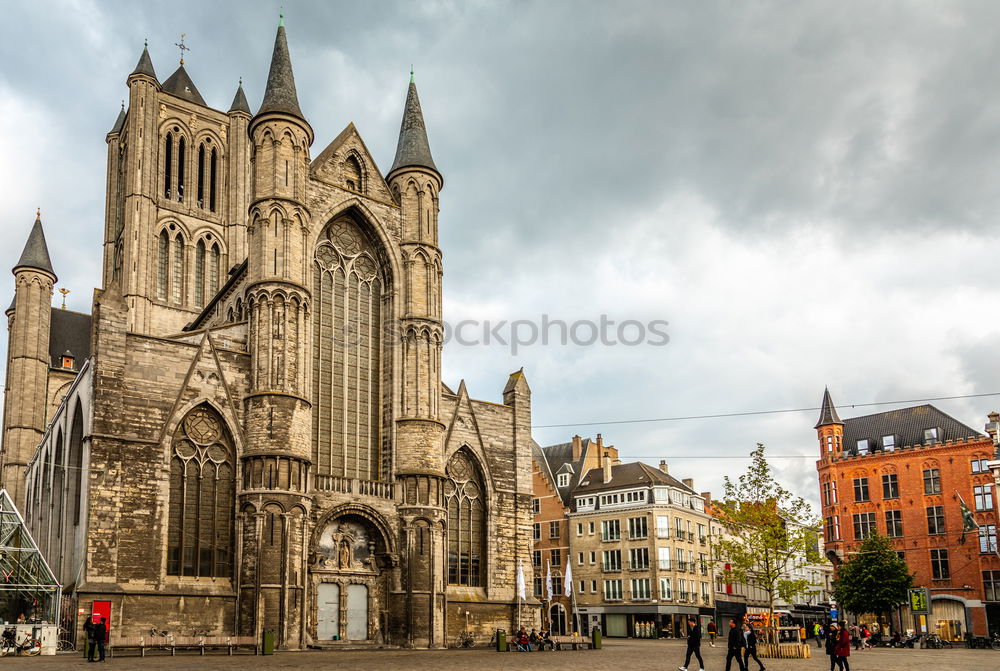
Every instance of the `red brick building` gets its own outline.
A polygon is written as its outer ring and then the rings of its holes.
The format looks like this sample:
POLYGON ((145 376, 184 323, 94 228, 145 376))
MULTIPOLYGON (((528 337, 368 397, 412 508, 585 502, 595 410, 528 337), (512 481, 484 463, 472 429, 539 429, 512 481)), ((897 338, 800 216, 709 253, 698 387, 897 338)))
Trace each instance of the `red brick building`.
POLYGON ((534 445, 532 466, 533 510, 534 514, 532 560, 534 568, 534 596, 543 603, 543 622, 549 623, 553 634, 571 633, 574 624, 571 598, 564 596, 563 578, 567 561, 571 558, 569 522, 566 515, 570 508, 571 494, 581 475, 600 466, 602 453, 607 452, 617 459, 617 450, 611 446, 605 446, 599 433, 596 441, 575 436, 570 442, 541 448, 534 445), (550 603, 545 586, 546 571, 551 567, 553 597, 550 603))
POLYGON ((929 404, 841 420, 827 390, 816 427, 820 444, 820 459, 817 464, 827 552, 836 562, 848 559, 873 532, 888 536, 915 576, 914 585, 929 588, 931 596, 931 614, 922 619, 901 608, 898 621, 904 629, 923 629, 957 641, 968 631, 980 636, 1000 629, 1000 557, 997 553, 997 505, 993 481, 987 462, 997 457, 993 439, 965 425, 929 404), (980 529, 964 534, 960 498, 969 506, 980 529))

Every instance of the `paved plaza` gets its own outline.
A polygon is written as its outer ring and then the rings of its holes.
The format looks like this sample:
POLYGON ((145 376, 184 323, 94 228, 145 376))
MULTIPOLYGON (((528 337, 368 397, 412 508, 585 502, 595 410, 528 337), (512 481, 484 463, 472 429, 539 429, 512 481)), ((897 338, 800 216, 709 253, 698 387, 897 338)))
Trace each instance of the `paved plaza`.
MULTIPOLYGON (((151 655, 144 658, 128 656, 109 659, 107 665, 130 670, 254 669, 306 669, 310 671, 325 669, 349 669, 353 671, 420 670, 444 671, 473 669, 479 671, 496 669, 513 670, 580 671, 584 669, 627 671, 655 670, 673 671, 682 663, 685 647, 683 641, 606 640, 602 650, 523 653, 498 653, 484 649, 433 651, 403 651, 307 652, 279 653, 271 657, 210 655, 202 656, 185 654, 174 657, 151 655)), ((950 650, 905 650, 882 649, 854 653, 850 658, 852 671, 913 671, 917 670, 996 671, 1000 666, 1000 651, 956 649, 950 650)), ((61 654, 54 657, 20 658, 5 658, 0 664, 3 668, 28 668, 40 671, 82 667, 87 663, 80 656, 61 654)), ((763 660, 769 671, 827 671, 830 663, 824 654, 808 660, 763 660)), ((703 651, 707 671, 722 671, 725 667, 725 650, 721 647, 712 648, 706 645, 703 651)), ((751 670, 756 671, 756 665, 751 661, 751 670)))

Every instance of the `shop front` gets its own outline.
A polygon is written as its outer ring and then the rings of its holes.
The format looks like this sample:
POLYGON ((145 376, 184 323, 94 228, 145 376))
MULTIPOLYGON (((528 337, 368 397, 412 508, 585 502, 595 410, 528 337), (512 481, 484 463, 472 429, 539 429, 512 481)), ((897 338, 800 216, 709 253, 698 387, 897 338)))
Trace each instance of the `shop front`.
POLYGON ((637 638, 661 638, 665 637, 684 638, 687 633, 687 618, 692 617, 697 621, 701 620, 698 607, 650 604, 646 605, 599 606, 579 607, 580 618, 584 628, 583 635, 590 635, 594 628, 600 628, 604 637, 637 638))

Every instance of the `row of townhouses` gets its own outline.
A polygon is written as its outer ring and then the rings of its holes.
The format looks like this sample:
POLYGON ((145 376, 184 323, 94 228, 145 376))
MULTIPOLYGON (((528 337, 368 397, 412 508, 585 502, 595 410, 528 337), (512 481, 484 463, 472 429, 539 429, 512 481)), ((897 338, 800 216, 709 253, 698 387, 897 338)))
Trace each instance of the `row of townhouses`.
MULTIPOLYGON (((725 532, 713 513, 711 493, 696 491, 693 479, 673 477, 665 460, 656 468, 642 462, 621 463, 616 447, 604 444, 601 434, 594 440, 574 436, 570 443, 535 448, 533 458, 533 594, 543 609, 543 618, 557 633, 572 630, 587 633, 598 626, 606 636, 655 637, 684 635, 686 619, 693 616, 703 624, 767 608, 767 595, 761 588, 727 582, 726 565, 712 542, 725 532)), ((777 605, 798 623, 826 617, 831 567, 823 565, 806 569, 815 590, 803 603, 777 605)))

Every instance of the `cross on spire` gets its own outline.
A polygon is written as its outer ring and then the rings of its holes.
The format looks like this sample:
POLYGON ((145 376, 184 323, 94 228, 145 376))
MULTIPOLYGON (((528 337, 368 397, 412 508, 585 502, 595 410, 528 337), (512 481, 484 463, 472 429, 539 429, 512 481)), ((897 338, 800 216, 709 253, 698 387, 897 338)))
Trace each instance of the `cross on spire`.
POLYGON ((185 45, 184 40, 186 36, 186 33, 181 33, 180 36, 180 42, 174 44, 179 48, 180 52, 180 65, 184 66, 184 52, 191 49, 185 45))

